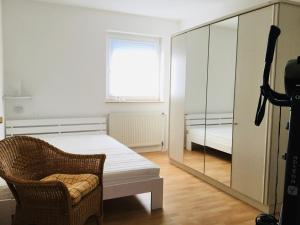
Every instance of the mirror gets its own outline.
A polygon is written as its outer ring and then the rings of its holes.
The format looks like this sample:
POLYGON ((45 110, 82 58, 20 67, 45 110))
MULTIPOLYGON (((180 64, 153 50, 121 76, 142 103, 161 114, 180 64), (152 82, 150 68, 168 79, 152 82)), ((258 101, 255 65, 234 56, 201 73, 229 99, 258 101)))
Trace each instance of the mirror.
POLYGON ((207 26, 188 32, 186 38, 186 63, 185 98, 185 133, 183 163, 189 167, 204 173, 204 145, 205 137, 204 139, 205 121, 206 95, 207 75, 208 54, 209 32, 209 27, 207 26))
POLYGON ((237 34, 238 22, 238 18, 236 17, 211 25, 210 28, 209 60, 208 69, 207 96, 205 140, 205 174, 210 177, 226 185, 230 186, 231 182, 231 170, 232 148, 233 113, 234 103, 235 68, 236 68, 237 34))

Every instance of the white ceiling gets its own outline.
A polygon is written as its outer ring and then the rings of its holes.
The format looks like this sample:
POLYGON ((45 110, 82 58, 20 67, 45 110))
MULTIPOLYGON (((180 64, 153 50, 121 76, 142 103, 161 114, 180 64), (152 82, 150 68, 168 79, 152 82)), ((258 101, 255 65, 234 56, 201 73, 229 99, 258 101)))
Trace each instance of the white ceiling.
POLYGON ((64 4, 80 6, 107 10, 154 17, 176 20, 182 23, 186 27, 201 23, 233 12, 253 6, 257 4, 269 1, 270 0, 36 0, 46 2, 64 4))

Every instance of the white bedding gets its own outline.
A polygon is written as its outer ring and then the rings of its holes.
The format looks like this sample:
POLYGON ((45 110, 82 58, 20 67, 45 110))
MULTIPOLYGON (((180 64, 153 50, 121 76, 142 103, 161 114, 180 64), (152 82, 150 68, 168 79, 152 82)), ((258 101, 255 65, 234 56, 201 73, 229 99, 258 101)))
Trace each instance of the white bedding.
POLYGON ((205 126, 200 126, 193 128, 188 129, 187 138, 187 142, 192 142, 198 144, 207 146, 226 153, 231 154, 232 152, 232 124, 227 124, 229 125, 215 125, 207 126, 205 132, 205 126))
POLYGON ((103 134, 82 134, 80 135, 68 135, 46 136, 41 135, 35 136, 46 141, 64 151, 77 154, 99 154, 103 153, 106 154, 106 159, 104 169, 104 186, 108 186, 118 184, 134 182, 159 177, 160 168, 154 163, 143 157, 111 137, 103 134))

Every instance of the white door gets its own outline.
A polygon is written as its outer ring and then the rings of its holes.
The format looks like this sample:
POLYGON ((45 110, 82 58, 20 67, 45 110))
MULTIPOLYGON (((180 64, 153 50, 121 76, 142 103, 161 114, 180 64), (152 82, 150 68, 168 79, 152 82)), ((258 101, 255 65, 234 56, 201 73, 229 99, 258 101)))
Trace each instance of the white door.
POLYGON ((255 115, 260 89, 262 82, 262 76, 264 65, 264 60, 267 44, 267 40, 270 27, 273 23, 273 18, 274 6, 270 6, 265 8, 242 15, 239 18, 238 42, 235 95, 234 121, 233 140, 232 167, 232 188, 249 197, 260 202, 264 200, 265 171, 267 148, 267 130, 268 126, 267 121, 268 107, 266 110, 266 117, 260 127, 256 127, 254 124, 255 115))

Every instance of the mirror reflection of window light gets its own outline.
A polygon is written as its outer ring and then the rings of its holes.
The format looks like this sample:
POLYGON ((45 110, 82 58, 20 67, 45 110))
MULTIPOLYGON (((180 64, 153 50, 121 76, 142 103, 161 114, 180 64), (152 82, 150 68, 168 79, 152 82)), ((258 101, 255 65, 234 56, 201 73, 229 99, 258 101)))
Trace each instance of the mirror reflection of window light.
POLYGON ((108 89, 108 97, 114 99, 121 101, 131 100, 160 100, 160 54, 158 42, 150 41, 127 40, 114 38, 110 40, 109 52, 108 89))

